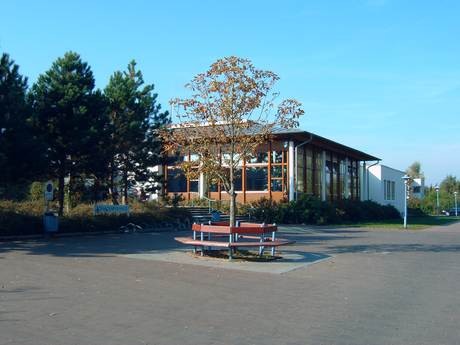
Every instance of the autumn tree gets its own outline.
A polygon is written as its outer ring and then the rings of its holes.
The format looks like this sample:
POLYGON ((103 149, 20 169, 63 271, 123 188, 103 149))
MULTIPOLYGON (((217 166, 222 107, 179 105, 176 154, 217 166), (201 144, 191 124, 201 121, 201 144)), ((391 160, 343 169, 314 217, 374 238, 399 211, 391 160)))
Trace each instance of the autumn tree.
POLYGON ((412 180, 418 178, 423 178, 424 176, 424 175, 421 169, 421 164, 419 161, 415 161, 406 169, 406 173, 412 180))
POLYGON ((167 152, 191 152, 197 157, 197 161, 180 163, 187 177, 195 177, 201 173, 206 175, 208 180, 219 182, 230 197, 230 224, 234 227, 236 206, 235 173, 245 159, 251 156, 263 142, 270 139, 275 125, 287 128, 298 127, 299 117, 304 114, 300 103, 293 99, 287 99, 276 105, 275 101, 278 95, 273 89, 278 77, 274 72, 257 69, 249 60, 231 56, 218 60, 210 66, 209 70, 196 76, 186 86, 192 93, 190 98, 170 100, 180 122, 162 133, 167 152))

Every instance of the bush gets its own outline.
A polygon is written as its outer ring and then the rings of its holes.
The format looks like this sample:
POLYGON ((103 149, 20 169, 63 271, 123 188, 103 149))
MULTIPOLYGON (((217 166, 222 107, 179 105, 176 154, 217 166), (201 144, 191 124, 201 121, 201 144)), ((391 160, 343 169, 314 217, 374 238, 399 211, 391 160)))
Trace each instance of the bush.
POLYGON ((301 224, 314 224, 318 225, 331 224, 336 224, 365 221, 376 221, 392 219, 400 219, 399 212, 392 206, 387 205, 383 206, 371 201, 367 201, 343 200, 330 203, 322 201, 315 197, 309 196, 302 196, 296 201, 278 203, 267 198, 263 198, 251 204, 251 207, 247 209, 256 220, 268 223, 301 224))
POLYGON ((33 201, 37 201, 44 200, 44 184, 41 182, 35 181, 30 184, 29 191, 29 200, 33 201))
MULTIPOLYGON (((133 203, 131 206, 131 213, 129 217, 125 215, 103 215, 93 216, 93 205, 87 204, 80 204, 70 210, 69 214, 59 218, 59 233, 85 232, 112 231, 117 230, 122 226, 132 223, 143 226, 151 226, 168 224, 172 225, 187 222, 191 223, 191 216, 188 210, 180 208, 161 207, 156 202, 140 203, 133 203)), ((32 201, 18 202, 7 200, 0 200, 0 235, 18 235, 39 234, 43 233, 43 219, 44 205, 43 201, 32 201)))

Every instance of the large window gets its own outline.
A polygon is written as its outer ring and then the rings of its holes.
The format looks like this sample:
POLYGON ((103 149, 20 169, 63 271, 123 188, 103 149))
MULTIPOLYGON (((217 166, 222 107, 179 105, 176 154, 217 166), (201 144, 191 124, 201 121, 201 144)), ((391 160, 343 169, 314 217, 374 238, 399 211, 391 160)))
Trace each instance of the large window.
POLYGON ((320 151, 315 151, 314 154, 314 165, 315 169, 314 174, 314 195, 321 197, 322 183, 322 172, 323 168, 322 166, 323 164, 322 155, 320 151))
POLYGON ((247 160, 247 164, 259 164, 268 163, 268 153, 266 152, 257 152, 257 153, 250 156, 247 160))
POLYGON ((331 179, 332 175, 332 166, 331 155, 330 153, 326 153, 325 172, 326 192, 326 199, 331 201, 332 197, 331 179))
POLYGON ((313 158, 313 152, 311 148, 306 146, 305 151, 305 160, 306 170, 305 168, 306 179, 305 177, 306 185, 305 192, 308 194, 313 194, 313 175, 314 171, 313 158))
POLYGON ((270 175, 270 190, 273 192, 287 192, 287 152, 283 148, 280 143, 273 143, 272 151, 270 157, 271 161, 270 162, 271 166, 270 175))
POLYGON ((388 180, 384 180, 384 200, 390 201, 395 200, 395 181, 388 180))
POLYGON ((168 168, 167 173, 167 191, 169 192, 176 193, 187 192, 187 179, 184 173, 181 169, 177 168, 168 168))
POLYGON ((268 167, 248 167, 246 170, 246 191, 268 191, 268 167))

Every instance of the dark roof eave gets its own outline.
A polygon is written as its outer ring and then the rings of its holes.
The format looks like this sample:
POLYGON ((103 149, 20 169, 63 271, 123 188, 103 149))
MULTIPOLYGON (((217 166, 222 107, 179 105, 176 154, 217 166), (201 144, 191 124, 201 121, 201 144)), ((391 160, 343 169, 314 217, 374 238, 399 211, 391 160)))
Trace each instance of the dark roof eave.
POLYGON ((297 141, 298 143, 310 140, 312 145, 340 153, 361 161, 378 161, 382 160, 379 158, 361 151, 320 136, 313 133, 301 130, 288 130, 286 131, 280 131, 273 133, 274 137, 285 139, 289 139, 297 141))

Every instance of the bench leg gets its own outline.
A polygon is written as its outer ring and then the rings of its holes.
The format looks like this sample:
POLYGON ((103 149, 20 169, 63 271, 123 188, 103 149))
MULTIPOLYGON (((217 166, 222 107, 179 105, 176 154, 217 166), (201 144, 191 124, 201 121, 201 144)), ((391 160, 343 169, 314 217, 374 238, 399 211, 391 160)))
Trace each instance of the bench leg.
MULTIPOLYGON (((204 241, 204 234, 202 231, 200 234, 200 240, 203 241, 204 241)), ((201 247, 201 256, 204 256, 204 248, 206 247, 202 246, 201 247)))
MULTIPOLYGON (((193 240, 196 240, 196 233, 197 232, 193 231, 193 240)), ((198 247, 194 246, 193 251, 194 254, 196 254, 197 250, 197 248, 198 247)))
MULTIPOLYGON (((271 256, 275 256, 275 247, 274 245, 271 249, 271 256)), ((272 235, 272 241, 275 241, 275 233, 273 230, 272 235)))
MULTIPOLYGON (((262 256, 264 251, 264 246, 259 246, 259 256, 262 256)), ((261 243, 264 242, 264 235, 262 234, 260 238, 260 241, 261 243)))
POLYGON ((233 258, 232 251, 232 247, 229 247, 228 254, 229 260, 230 262, 233 258))

